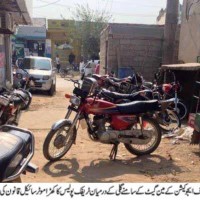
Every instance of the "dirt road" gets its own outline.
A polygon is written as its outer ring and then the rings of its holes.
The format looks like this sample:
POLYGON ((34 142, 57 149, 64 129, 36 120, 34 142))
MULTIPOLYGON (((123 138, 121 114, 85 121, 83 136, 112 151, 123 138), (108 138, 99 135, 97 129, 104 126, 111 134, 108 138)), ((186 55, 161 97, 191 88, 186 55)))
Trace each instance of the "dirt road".
POLYGON ((58 162, 50 163, 43 157, 42 146, 45 138, 52 124, 58 120, 64 117, 67 109, 68 101, 64 96, 65 93, 73 92, 73 84, 58 77, 57 80, 57 92, 54 97, 50 97, 46 94, 38 93, 33 95, 33 101, 30 107, 29 111, 23 113, 20 122, 20 127, 31 129, 35 136, 35 154, 32 161, 39 166, 39 174, 33 174, 27 173, 27 175, 22 177, 22 182, 66 182, 70 183, 75 182, 127 182, 131 183, 142 182, 199 182, 200 164, 200 153, 198 146, 192 146, 186 141, 182 141, 178 144, 173 144, 174 139, 163 139, 158 149, 151 156, 138 157, 131 155, 121 144, 118 154, 117 161, 110 161, 108 156, 109 156, 111 150, 111 146, 93 142, 88 138, 87 133, 79 128, 78 135, 76 143, 64 158, 58 162))

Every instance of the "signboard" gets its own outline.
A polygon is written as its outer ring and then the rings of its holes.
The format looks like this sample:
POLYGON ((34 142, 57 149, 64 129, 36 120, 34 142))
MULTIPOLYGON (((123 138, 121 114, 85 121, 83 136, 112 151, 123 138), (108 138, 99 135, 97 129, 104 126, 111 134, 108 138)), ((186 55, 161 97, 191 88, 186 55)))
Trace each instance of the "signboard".
POLYGON ((16 54, 18 58, 23 58, 24 56, 24 44, 16 44, 15 46, 16 54))
POLYGON ((25 26, 20 26, 19 25, 18 30, 16 34, 16 38, 31 39, 29 40, 34 39, 32 40, 37 39, 46 39, 46 29, 45 27, 41 27, 25 26))

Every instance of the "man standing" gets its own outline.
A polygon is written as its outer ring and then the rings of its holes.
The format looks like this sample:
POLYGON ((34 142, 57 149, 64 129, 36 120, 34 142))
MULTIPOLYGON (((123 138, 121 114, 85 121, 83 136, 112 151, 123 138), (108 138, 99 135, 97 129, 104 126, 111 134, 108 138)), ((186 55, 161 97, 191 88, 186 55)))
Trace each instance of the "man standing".
POLYGON ((99 74, 100 72, 100 62, 99 60, 97 66, 96 64, 95 74, 99 74))
POLYGON ((55 63, 56 61, 57 71, 59 74, 60 70, 60 59, 58 54, 57 54, 56 59, 55 63))
POLYGON ((95 74, 96 69, 96 65, 94 61, 94 60, 93 58, 90 64, 90 68, 92 69, 92 74, 95 74))
POLYGON ((74 67, 75 56, 72 51, 69 55, 69 61, 70 65, 73 65, 74 67))

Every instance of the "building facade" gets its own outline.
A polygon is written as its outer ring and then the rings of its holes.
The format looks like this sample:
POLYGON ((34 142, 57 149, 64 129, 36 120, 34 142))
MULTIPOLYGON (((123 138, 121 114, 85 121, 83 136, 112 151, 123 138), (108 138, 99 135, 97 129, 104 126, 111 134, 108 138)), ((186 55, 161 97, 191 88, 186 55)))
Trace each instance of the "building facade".
POLYGON ((48 28, 47 33, 46 50, 47 54, 55 61, 56 55, 59 55, 61 63, 61 65, 66 66, 68 63, 69 54, 72 52, 75 56, 75 63, 79 63, 81 59, 81 41, 80 34, 77 33, 78 28, 76 27, 80 26, 80 23, 72 20, 48 20, 48 28))
POLYGON ((31 55, 36 56, 42 56, 42 57, 46 56, 45 48, 46 44, 46 20, 44 17, 43 19, 39 18, 34 18, 32 19, 33 23, 32 25, 20 25, 17 30, 17 31, 12 40, 13 44, 13 54, 16 56, 13 56, 13 62, 15 62, 15 59, 20 58, 31 55))
POLYGON ((0 86, 5 85, 7 81, 11 83, 12 83, 12 62, 11 64, 12 57, 12 53, 11 36, 15 31, 18 24, 30 24, 31 22, 31 18, 27 9, 27 1, 23 0, 1 0, 0 3, 0 86))
POLYGON ((200 37, 200 2, 195 0, 184 0, 183 7, 182 23, 181 26, 180 36, 179 55, 179 60, 186 63, 191 62, 200 62, 200 42, 198 42, 200 37))
POLYGON ((146 25, 124 24, 109 24, 106 29, 102 31, 101 35, 100 46, 100 50, 101 72, 102 74, 114 71, 117 76, 121 77, 129 75, 135 70, 137 72, 142 74, 146 80, 152 80, 154 74, 160 66, 162 62, 162 49, 164 30, 164 26, 152 25, 146 25))

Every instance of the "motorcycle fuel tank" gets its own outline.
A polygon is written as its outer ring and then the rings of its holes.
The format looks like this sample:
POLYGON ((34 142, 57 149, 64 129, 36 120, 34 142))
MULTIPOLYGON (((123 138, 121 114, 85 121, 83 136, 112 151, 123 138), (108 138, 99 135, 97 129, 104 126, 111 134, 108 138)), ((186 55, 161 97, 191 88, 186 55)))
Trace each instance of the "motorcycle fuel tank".
POLYGON ((87 100, 87 104, 85 105, 85 109, 87 113, 92 114, 115 114, 119 113, 118 109, 116 105, 110 102, 109 102, 99 99, 94 100, 93 98, 88 98, 87 100))

